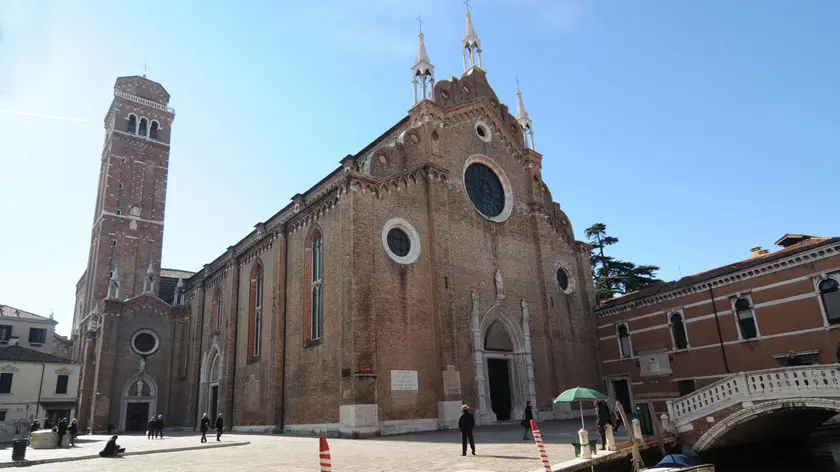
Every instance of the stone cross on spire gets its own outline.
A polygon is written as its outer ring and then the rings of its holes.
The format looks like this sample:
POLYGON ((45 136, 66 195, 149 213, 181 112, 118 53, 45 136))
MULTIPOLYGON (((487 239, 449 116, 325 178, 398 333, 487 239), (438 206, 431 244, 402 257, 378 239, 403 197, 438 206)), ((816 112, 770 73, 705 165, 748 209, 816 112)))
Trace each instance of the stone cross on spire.
POLYGON ((146 78, 149 67, 148 68, 147 62, 144 61, 143 68, 143 72, 142 77, 146 78))
POLYGON ((524 104, 521 91, 518 77, 515 78, 517 85, 517 107, 516 118, 523 132, 523 139, 526 148, 534 150, 534 140, 533 125, 524 104))
POLYGON ((422 28, 423 22, 419 15, 417 18, 420 28, 420 32, 418 36, 418 53, 415 64, 412 68, 415 104, 422 100, 434 100, 434 68, 426 50, 422 28), (418 92, 422 91, 422 95, 418 92))
POLYGON ((481 57, 481 42, 472 22, 470 8, 470 0, 463 1, 467 7, 466 18, 466 29, 464 37, 462 39, 462 46, 464 66, 464 73, 473 67, 482 68, 481 57))

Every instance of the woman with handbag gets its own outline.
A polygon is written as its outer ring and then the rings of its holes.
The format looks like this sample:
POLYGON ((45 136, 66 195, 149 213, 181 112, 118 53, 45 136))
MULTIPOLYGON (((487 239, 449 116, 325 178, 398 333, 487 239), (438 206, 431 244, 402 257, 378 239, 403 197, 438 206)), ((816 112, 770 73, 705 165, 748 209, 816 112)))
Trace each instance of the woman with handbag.
POLYGON ((531 401, 527 401, 526 406, 524 410, 524 414, 520 424, 525 429, 524 433, 523 440, 528 440, 528 432, 530 429, 530 422, 533 418, 532 408, 531 401))

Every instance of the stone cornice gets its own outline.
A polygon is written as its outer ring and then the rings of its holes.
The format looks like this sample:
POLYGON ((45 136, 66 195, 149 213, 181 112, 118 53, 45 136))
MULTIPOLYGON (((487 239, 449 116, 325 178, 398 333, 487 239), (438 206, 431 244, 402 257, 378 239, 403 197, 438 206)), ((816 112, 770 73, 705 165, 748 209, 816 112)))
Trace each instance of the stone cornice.
POLYGON ((840 255, 840 243, 836 242, 818 246, 811 249, 769 262, 703 281, 690 286, 635 300, 611 308, 595 311, 598 319, 643 307, 706 291, 711 287, 716 288, 725 286, 806 264, 830 257, 840 255))

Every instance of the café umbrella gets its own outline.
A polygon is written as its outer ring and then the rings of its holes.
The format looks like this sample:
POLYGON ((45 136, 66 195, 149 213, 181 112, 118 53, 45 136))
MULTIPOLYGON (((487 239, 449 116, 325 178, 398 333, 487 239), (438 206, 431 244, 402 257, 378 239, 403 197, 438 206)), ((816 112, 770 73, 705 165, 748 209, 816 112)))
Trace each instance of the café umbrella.
POLYGON ((585 429, 583 415, 582 402, 606 399, 609 397, 595 390, 581 387, 577 387, 566 390, 556 397, 553 403, 580 402, 580 409, 582 429, 585 429))

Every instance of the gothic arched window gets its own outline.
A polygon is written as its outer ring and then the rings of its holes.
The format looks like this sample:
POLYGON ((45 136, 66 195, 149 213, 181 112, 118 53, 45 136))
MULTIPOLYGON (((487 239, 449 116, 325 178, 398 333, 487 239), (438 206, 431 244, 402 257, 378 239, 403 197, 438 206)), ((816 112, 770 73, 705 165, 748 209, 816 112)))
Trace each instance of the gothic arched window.
POLYGON ((740 331, 743 339, 751 339, 757 337, 758 333, 753 307, 749 299, 744 297, 738 297, 734 304, 734 308, 740 331))
POLYGON ((309 322, 310 326, 310 340, 320 339, 322 334, 323 291, 322 279, 323 265, 323 257, 322 236, 320 232, 316 230, 311 236, 311 261, 310 265, 311 277, 311 301, 309 322))
POLYGON ((258 261, 253 264, 251 272, 250 287, 249 320, 249 352, 251 356, 255 358, 260 355, 261 347, 261 324, 262 320, 263 284, 264 272, 261 263, 258 261))
POLYGON ((827 319, 830 324, 836 324, 840 323, 840 284, 837 280, 830 278, 820 282, 819 287, 820 296, 827 319))
POLYGON ((502 326, 498 322, 494 322, 487 331, 484 343, 485 350, 491 351, 512 352, 513 348, 511 341, 507 333, 502 326))
POLYGON ((127 132, 132 133, 136 133, 137 123, 137 119, 135 115, 131 114, 130 114, 128 118, 127 132))
POLYGON ((157 139, 158 137, 159 123, 156 121, 152 121, 151 124, 149 133, 149 137, 152 139, 157 139))
POLYGON ((632 347, 630 341, 629 328, 624 324, 620 324, 617 328, 617 334, 619 342, 620 357, 623 358, 632 357, 632 347))
POLYGON ((678 313, 672 313, 669 318, 669 323, 671 326, 675 349, 684 349, 688 347, 687 335, 685 325, 682 314, 678 313))
POLYGON ((214 302, 215 308, 215 317, 214 330, 219 331, 221 330, 223 315, 223 306, 222 291, 217 289, 214 302))
POLYGON ((141 118, 139 124, 138 134, 142 136, 147 136, 147 134, 148 122, 146 118, 141 118))

